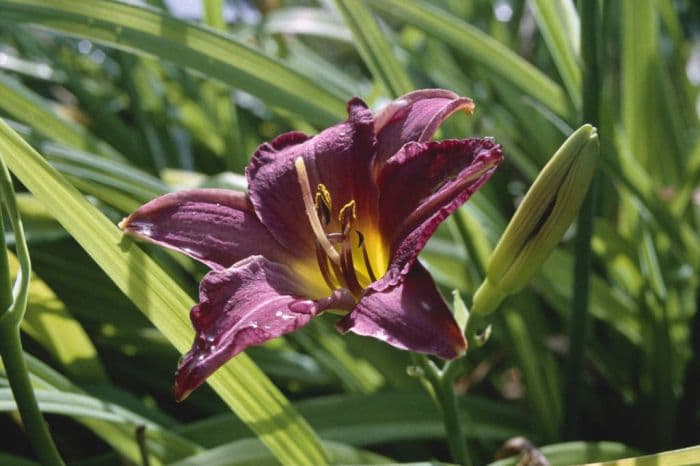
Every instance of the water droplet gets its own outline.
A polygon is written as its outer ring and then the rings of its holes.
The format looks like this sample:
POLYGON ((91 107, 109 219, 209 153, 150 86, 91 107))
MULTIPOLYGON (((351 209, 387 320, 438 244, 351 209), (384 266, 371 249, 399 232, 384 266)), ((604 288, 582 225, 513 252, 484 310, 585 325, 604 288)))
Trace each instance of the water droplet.
POLYGON ((288 307, 290 311, 297 313, 303 313, 307 314, 312 312, 314 304, 314 302, 309 300, 302 301, 297 301, 289 304, 288 307))
POLYGON ((82 39, 84 40, 79 41, 77 47, 78 47, 78 51, 82 54, 87 54, 91 51, 92 47, 92 42, 88 41, 90 40, 82 39))
POLYGON ((99 64, 103 63, 106 57, 106 54, 102 50, 96 49, 90 56, 94 63, 99 64))

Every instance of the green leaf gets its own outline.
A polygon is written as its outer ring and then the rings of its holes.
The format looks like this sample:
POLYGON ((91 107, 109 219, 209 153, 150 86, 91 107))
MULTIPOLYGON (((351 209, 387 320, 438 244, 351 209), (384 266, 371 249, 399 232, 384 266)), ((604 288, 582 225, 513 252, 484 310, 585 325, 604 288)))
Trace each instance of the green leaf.
POLYGON ((79 149, 96 153, 115 160, 124 160, 123 156, 110 146, 90 135, 84 128, 61 117, 51 108, 49 103, 17 81, 4 74, 0 73, 0 108, 14 119, 23 122, 49 138, 79 149))
POLYGON ((320 8, 302 7, 287 7, 272 10, 266 15, 264 23, 264 30, 269 34, 294 34, 315 36, 332 39, 348 43, 352 43, 352 34, 339 19, 327 11, 320 8))
POLYGON ((397 59, 391 45, 387 40, 386 35, 380 28, 364 0, 335 0, 335 4, 347 25, 351 31, 354 39, 354 43, 360 55, 376 80, 382 84, 392 98, 396 98, 413 90, 413 86, 409 77, 401 64, 397 59))
POLYGON ((87 3, 68 0, 30 0, 20 2, 1 0, 0 5, 5 20, 39 25, 71 35, 85 38, 143 55, 152 55, 198 72, 244 90, 259 97, 271 106, 291 109, 311 122, 324 125, 345 118, 344 99, 348 96, 338 96, 326 90, 294 70, 225 34, 171 17, 161 11, 149 7, 106 0, 97 0, 87 3))
POLYGON ((383 376, 367 361, 352 354, 348 349, 347 341, 339 335, 335 329, 324 320, 316 319, 301 331, 290 335, 290 339, 300 345, 306 352, 312 356, 329 372, 334 374, 348 392, 361 393, 370 393, 378 389, 384 382, 383 376))
POLYGON ((558 85, 536 68, 496 40, 485 33, 440 9, 419 0, 408 2, 401 0, 376 0, 371 3, 372 7, 384 13, 413 25, 432 35, 455 48, 491 72, 495 78, 508 81, 526 94, 532 97, 560 116, 567 117, 571 115, 571 110, 564 92, 558 85))
POLYGON ((700 463, 700 445, 692 447, 655 454, 613 461, 608 461, 600 463, 590 463, 585 466, 666 466, 691 465, 700 463))
MULTIPOLYGON (((252 439, 242 439, 210 449, 168 465, 169 466, 197 466, 201 465, 214 466, 274 466, 278 464, 258 440, 252 439)), ((338 443, 325 441, 323 444, 325 449, 329 452, 331 464, 335 465, 352 463, 363 464, 385 464, 389 459, 375 453, 364 451, 338 443)))
POLYGON ((578 108, 581 103, 581 72, 577 62, 579 57, 577 48, 578 38, 579 20, 575 8, 570 0, 561 0, 557 1, 547 0, 533 0, 530 4, 535 18, 570 97, 578 108))
MULTIPOLYGON (((314 398, 296 403, 297 408, 324 439, 360 446, 378 445, 390 442, 409 442, 428 438, 433 439, 444 438, 445 433, 440 414, 431 398, 425 392, 409 391, 385 391, 367 395, 338 395, 314 398)), ((528 420, 515 408, 477 396, 472 395, 467 397, 460 397, 460 412, 473 428, 466 432, 467 437, 501 442, 527 429, 528 420)), ((211 447, 225 443, 232 438, 239 438, 249 433, 242 423, 231 415, 220 415, 187 425, 180 430, 183 435, 204 446, 211 447)))
MULTIPOLYGON (((559 392, 552 387, 553 366, 549 352, 543 350, 537 327, 532 325, 532 321, 527 321, 523 313, 522 299, 518 299, 519 309, 513 308, 507 301, 504 307, 503 314, 511 341, 517 355, 524 374, 525 383, 528 391, 528 398, 542 430, 547 439, 556 439, 561 415, 561 407, 558 396, 559 392)), ((532 311, 528 315, 532 316, 532 311)))
POLYGON ((0 453, 0 464, 16 466, 40 466, 40 464, 36 462, 32 461, 13 455, 4 453, 0 453))
POLYGON ((466 330, 469 317, 469 312, 458 290, 456 289, 452 291, 453 297, 453 312, 456 321, 463 334, 466 330))
MULTIPOLYGON (((568 442, 541 447, 540 450, 550 462, 551 466, 560 466, 578 464, 598 460, 611 460, 637 453, 623 444, 611 442, 568 442)), ((491 463, 487 466, 516 466, 520 460, 520 456, 515 456, 491 463)), ((617 465, 616 461, 605 465, 608 466, 617 465)))
MULTIPOLYGON (((90 339, 78 321, 73 318, 63 304, 54 293, 36 274, 32 274, 29 286, 28 306, 27 311, 21 325, 22 330, 49 351, 63 367, 65 371, 77 380, 94 383, 107 381, 107 377, 96 350, 90 339)), ((19 264, 15 256, 8 251, 8 256, 12 277, 16 276, 19 269, 19 264)))
MULTIPOLYGON (((174 345, 181 353, 190 348, 192 332, 186 311, 194 305, 193 301, 159 266, 136 245, 124 238, 120 230, 84 199, 77 190, 52 168, 4 122, 0 122, 0 154, 6 161, 11 170, 31 192, 48 207, 62 225, 108 275, 112 280, 174 345)), ((325 455, 314 433, 279 391, 246 355, 239 355, 207 380, 221 397, 260 437, 283 464, 309 464, 320 465, 325 463, 325 455)))
MULTIPOLYGON (((135 432, 137 426, 144 426, 146 430, 146 443, 149 453, 149 459, 159 464, 189 456, 200 450, 200 446, 146 417, 123 408, 113 403, 90 396, 59 374, 35 358, 25 354, 35 391, 42 411, 70 416, 90 430, 125 457, 133 461, 140 461, 141 455, 136 441, 135 432)), ((15 409, 15 402, 11 392, 7 389, 0 389, 0 411, 10 411, 15 409)))

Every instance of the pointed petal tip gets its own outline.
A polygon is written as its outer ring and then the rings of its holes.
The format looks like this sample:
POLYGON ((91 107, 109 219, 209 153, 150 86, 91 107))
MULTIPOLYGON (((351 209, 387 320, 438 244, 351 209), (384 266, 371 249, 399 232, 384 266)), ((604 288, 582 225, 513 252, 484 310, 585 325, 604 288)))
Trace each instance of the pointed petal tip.
POLYGON ((466 339, 467 338, 463 338, 463 341, 459 343, 459 344, 455 346, 455 355, 452 359, 456 359, 461 357, 465 355, 468 349, 468 343, 466 339))
POLYGON ((475 106, 471 98, 460 96, 454 92, 442 89, 422 89, 406 94, 393 101, 377 113, 374 125, 378 143, 377 155, 376 159, 379 164, 383 163, 401 148, 405 144, 410 141, 425 142, 430 141, 442 123, 452 115, 462 110, 468 115, 472 114, 475 106))
POLYGON ((193 391, 193 389, 189 389, 185 390, 179 385, 177 381, 173 384, 173 395, 176 402, 180 403, 186 400, 190 395, 193 391))

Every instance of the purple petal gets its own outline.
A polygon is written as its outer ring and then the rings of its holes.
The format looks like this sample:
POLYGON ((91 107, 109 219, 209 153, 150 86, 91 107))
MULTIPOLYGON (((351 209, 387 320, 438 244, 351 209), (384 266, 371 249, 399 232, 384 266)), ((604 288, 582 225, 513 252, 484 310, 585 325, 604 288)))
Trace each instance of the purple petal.
POLYGON ((391 244, 390 253, 391 257, 390 274, 396 279, 410 268, 418 254, 443 220, 467 200, 480 187, 488 180, 502 159, 501 146, 488 139, 468 139, 423 143, 408 143, 387 162, 378 181, 380 189, 380 226, 382 234, 391 244))
POLYGON ((377 137, 377 152, 376 161, 380 166, 408 142, 429 142, 443 121, 458 110, 463 110, 470 114, 474 106, 472 100, 443 89, 424 89, 409 93, 395 100, 377 114, 375 121, 375 130, 377 137))
POLYGON ((196 189, 168 194, 155 199, 141 207, 124 220, 120 225, 125 232, 150 242, 176 250, 202 262, 215 270, 225 269, 245 257, 255 254, 263 255, 273 260, 282 260, 290 256, 260 222, 253 211, 249 200, 245 194, 233 191, 216 189, 196 189))
POLYGON ((208 272, 201 283, 199 294, 200 302, 191 311, 191 318, 196 334, 192 349, 180 360, 173 392, 178 401, 184 399, 218 368, 237 354, 251 346, 258 345, 302 327, 323 310, 332 305, 336 308, 348 308, 352 299, 340 293, 316 302, 305 298, 302 287, 291 270, 284 265, 270 261, 260 256, 253 256, 225 270, 208 272))
MULTIPOLYGON (((255 153, 247 170, 250 196, 256 212, 261 221, 281 244, 308 257, 315 257, 316 240, 305 213, 298 177, 294 162, 299 157, 303 158, 309 178, 309 186, 313 195, 320 183, 324 184, 332 196, 332 219, 337 222, 338 211, 348 202, 354 199, 357 204, 358 218, 369 218, 359 213, 369 211, 372 203, 376 204, 377 194, 370 175, 370 165, 375 143, 372 115, 361 100, 353 99, 348 104, 349 120, 325 130, 315 137, 309 138, 300 133, 287 133, 268 143, 261 145, 255 153)), ((330 225, 331 230, 336 226, 330 225)))
POLYGON ((343 333, 350 331, 360 335, 373 337, 398 348, 435 355, 445 359, 452 359, 464 353, 467 347, 467 343, 454 318, 438 291, 430 276, 417 261, 408 273, 396 284, 386 287, 381 291, 371 287, 351 313, 338 322, 337 327, 343 333))

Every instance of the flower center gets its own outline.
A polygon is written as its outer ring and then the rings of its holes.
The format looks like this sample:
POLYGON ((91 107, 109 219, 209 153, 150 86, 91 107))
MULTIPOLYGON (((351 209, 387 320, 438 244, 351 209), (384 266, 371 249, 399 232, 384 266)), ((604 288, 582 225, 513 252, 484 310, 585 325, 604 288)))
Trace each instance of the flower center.
POLYGON ((355 200, 350 200, 339 210, 336 223, 332 215, 333 207, 331 194, 323 183, 317 185, 316 194, 312 195, 309 177, 302 157, 298 157, 294 162, 307 218, 316 239, 316 255, 319 268, 326 283, 331 290, 344 288, 350 291, 356 299, 359 299, 364 288, 377 279, 370 263, 363 233, 355 227, 357 217, 355 200), (364 268, 356 268, 355 261, 363 261, 364 268))

